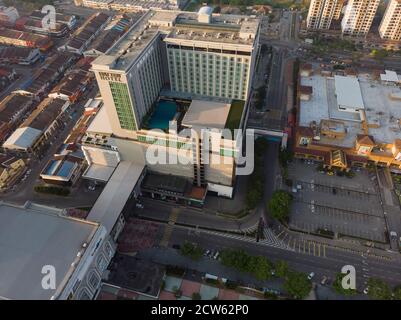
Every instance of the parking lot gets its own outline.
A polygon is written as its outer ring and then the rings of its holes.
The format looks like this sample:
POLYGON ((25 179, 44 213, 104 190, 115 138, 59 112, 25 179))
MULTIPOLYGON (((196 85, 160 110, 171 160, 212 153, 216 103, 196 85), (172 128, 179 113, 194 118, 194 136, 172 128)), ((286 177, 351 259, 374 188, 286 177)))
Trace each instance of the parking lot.
POLYGON ((307 232, 315 232, 322 230, 334 232, 340 237, 349 236, 379 242, 386 242, 386 226, 376 181, 375 174, 362 169, 356 172, 353 178, 334 175, 330 176, 317 170, 318 164, 311 161, 295 160, 289 167, 289 177, 293 182, 292 192, 294 199, 289 222, 291 228, 307 232))

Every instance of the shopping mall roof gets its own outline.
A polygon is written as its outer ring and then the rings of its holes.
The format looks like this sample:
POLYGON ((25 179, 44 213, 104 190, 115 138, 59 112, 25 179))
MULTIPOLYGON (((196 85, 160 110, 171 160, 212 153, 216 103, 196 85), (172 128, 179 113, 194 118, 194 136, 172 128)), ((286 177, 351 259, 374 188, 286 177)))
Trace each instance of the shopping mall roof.
POLYGON ((373 136, 377 143, 392 143, 401 137, 401 129, 399 123, 401 116, 400 102, 396 97, 401 95, 401 89, 391 84, 373 80, 371 75, 363 74, 359 74, 357 78, 353 78, 352 83, 349 88, 345 89, 341 87, 345 82, 340 81, 340 91, 346 92, 351 90, 353 84, 355 91, 357 86, 360 97, 364 103, 364 108, 358 112, 348 112, 337 108, 340 104, 336 95, 338 82, 331 77, 324 77, 317 73, 309 77, 301 77, 301 85, 313 86, 313 92, 310 101, 300 101, 299 126, 306 127, 318 126, 322 119, 338 120, 343 122, 347 133, 344 139, 337 139, 335 140, 322 137, 319 143, 327 143, 333 145, 337 145, 343 147, 353 147, 358 135, 366 133, 362 125, 363 119, 366 119, 369 135, 373 136))
POLYGON ((94 223, 61 216, 62 210, 33 204, 28 202, 23 207, 0 202, 0 272, 3 276, 0 282, 0 298, 23 300, 49 300, 57 291, 52 289, 44 290, 41 284, 43 277, 42 268, 47 265, 55 266, 56 272, 56 284, 57 290, 76 268, 72 263, 77 261, 77 253, 82 250, 82 245, 91 241, 99 226, 94 223))
POLYGON ((121 161, 118 165, 113 174, 108 182, 88 215, 87 220, 97 222, 105 226, 107 232, 111 232, 128 199, 129 199, 137 183, 141 176, 145 166, 143 165, 127 161, 121 161))
POLYGON ((363 101, 360 87, 358 79, 359 78, 353 77, 340 76, 336 75, 335 78, 335 90, 338 103, 339 107, 343 107, 356 110, 364 109, 364 101, 363 101))

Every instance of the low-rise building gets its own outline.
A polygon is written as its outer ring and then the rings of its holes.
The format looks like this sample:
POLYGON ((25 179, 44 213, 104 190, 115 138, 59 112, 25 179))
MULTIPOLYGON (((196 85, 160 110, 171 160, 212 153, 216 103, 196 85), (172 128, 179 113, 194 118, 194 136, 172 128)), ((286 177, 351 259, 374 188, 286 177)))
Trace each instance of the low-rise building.
POLYGON ((8 276, 3 277, 0 289, 0 296, 5 299, 26 300, 67 300, 76 299, 89 300, 95 297, 101 285, 102 276, 114 255, 116 246, 109 236, 105 228, 98 223, 67 217, 64 210, 27 202, 23 207, 2 202, 0 206, 0 235, 2 246, 2 253, 0 257, 0 272, 8 276), (52 272, 55 276, 55 288, 43 287, 43 276, 52 272))
POLYGON ((32 48, 38 48, 42 51, 46 51, 52 47, 53 43, 51 39, 47 36, 26 32, 10 29, 4 28, 0 28, 0 44, 32 48))
POLYGON ((299 107, 294 148, 295 156, 301 158, 312 159, 323 162, 326 167, 348 170, 351 166, 367 166, 369 163, 389 167, 397 172, 401 167, 401 157, 399 147, 401 143, 401 112, 399 100, 393 97, 401 97, 401 89, 393 84, 373 79, 371 75, 361 74, 354 76, 323 75, 316 69, 314 75, 307 77, 300 76, 299 98, 301 98, 303 88, 307 86, 313 89, 309 99, 299 99, 299 107))
POLYGON ((60 51, 66 51, 71 52, 78 55, 82 55, 83 53, 89 46, 98 35, 104 28, 110 20, 111 18, 110 16, 104 13, 96 13, 89 18, 84 25, 79 28, 70 39, 69 41, 62 46, 57 49, 60 51))
POLYGON ((7 150, 12 152, 29 154, 30 153, 40 152, 40 149, 45 145, 47 140, 51 137, 62 127, 64 122, 63 119, 65 110, 69 107, 70 103, 64 100, 47 98, 42 102, 39 105, 12 135, 4 142, 3 147, 7 150))
POLYGON ((23 17, 18 19, 16 23, 16 29, 21 30, 54 37, 59 37, 57 38, 64 37, 70 31, 67 25, 62 23, 56 22, 53 28, 44 27, 42 21, 38 19, 35 19, 31 17, 23 17))
MULTIPOLYGON (((73 30, 76 26, 77 22, 76 16, 75 15, 71 15, 65 14, 58 12, 56 12, 56 22, 59 23, 66 25, 69 29, 69 30, 73 30)), ((41 10, 35 10, 30 14, 30 18, 40 21, 42 21, 42 20, 45 15, 41 10)))
POLYGON ((31 94, 38 97, 45 95, 54 84, 56 82, 62 77, 67 69, 72 65, 76 58, 73 54, 67 53, 59 53, 53 58, 42 68, 33 76, 33 80, 27 86, 20 91, 31 94))
POLYGON ((16 8, 12 7, 8 7, 2 6, 0 8, 0 25, 6 26, 9 27, 13 27, 19 17, 19 14, 16 8))
POLYGON ((18 178, 22 175, 25 170, 26 166, 25 161, 19 158, 7 155, 0 155, 0 191, 4 191, 13 185, 18 178))
POLYGON ((124 34, 128 30, 134 20, 135 21, 140 17, 139 13, 136 17, 131 18, 126 15, 121 15, 115 16, 111 22, 106 27, 103 32, 91 45, 87 50, 83 53, 85 57, 96 57, 103 54, 117 42, 124 34))
POLYGON ((109 4, 113 2, 113 0, 80 0, 80 3, 75 5, 83 5, 81 6, 97 9, 108 10, 109 8, 109 4))
POLYGON ((164 10, 179 9, 184 7, 188 0, 155 0, 151 1, 139 0, 77 0, 76 5, 97 9, 106 10, 111 10, 127 12, 135 12, 144 11, 152 9, 160 9, 164 10))
POLYGON ((46 183, 58 185, 69 186, 73 186, 78 180, 80 178, 85 166, 83 154, 81 156, 77 156, 71 152, 64 155, 56 155, 49 161, 41 172, 40 176, 46 183))
POLYGON ((39 59, 41 55, 39 49, 37 48, 10 47, 9 47, 0 48, 0 63, 9 64, 31 65, 35 63, 39 59))
POLYGON ((88 85, 91 81, 93 77, 92 73, 81 70, 73 70, 73 71, 63 78, 63 79, 51 92, 48 96, 51 98, 58 98, 66 101, 70 101, 71 103, 75 103, 86 89, 88 85))
POLYGON ((4 142, 7 138, 18 125, 22 122, 24 118, 27 114, 34 106, 33 97, 29 95, 25 95, 16 93, 12 93, 12 94, 3 99, 0 103, 0 141, 4 142))

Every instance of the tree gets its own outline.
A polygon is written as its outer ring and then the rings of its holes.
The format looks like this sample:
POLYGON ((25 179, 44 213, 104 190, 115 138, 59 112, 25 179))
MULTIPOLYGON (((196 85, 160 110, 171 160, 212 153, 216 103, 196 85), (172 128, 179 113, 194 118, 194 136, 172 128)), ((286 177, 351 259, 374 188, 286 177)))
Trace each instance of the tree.
POLYGON ((373 49, 371 52, 372 57, 377 60, 381 60, 385 58, 389 55, 389 53, 388 51, 383 49, 377 50, 378 49, 373 49))
POLYGON ((248 266, 249 264, 249 271, 254 275, 256 279, 261 280, 266 280, 270 278, 271 278, 271 276, 272 264, 265 257, 261 256, 253 256, 249 261, 248 266))
POLYGON ((391 299, 391 290, 387 283, 380 279, 374 278, 369 278, 367 285, 369 289, 368 292, 369 296, 373 299, 378 300, 387 300, 391 299))
POLYGON ((288 263, 286 261, 280 260, 278 261, 277 262, 275 268, 275 274, 279 277, 285 278, 287 275, 289 271, 288 263))
POLYGON ((271 277, 272 263, 266 258, 262 256, 252 256, 241 250, 227 249, 222 251, 221 256, 221 261, 223 265, 234 268, 242 272, 246 272, 252 274, 256 278, 260 280, 266 280, 271 277))
POLYGON ((180 252, 183 256, 187 256, 194 260, 198 260, 202 255, 203 251, 203 249, 187 241, 186 240, 180 250, 180 252))
POLYGON ((303 273, 294 272, 290 272, 284 284, 284 288, 288 293, 290 295, 294 298, 297 299, 302 299, 306 297, 312 289, 312 285, 311 281, 307 279, 307 276, 303 273))
POLYGON ((291 162, 293 158, 293 154, 288 149, 284 149, 280 151, 279 156, 279 161, 281 166, 283 167, 287 167, 288 162, 291 162))
POLYGON ((347 289, 343 288, 342 284, 342 280, 345 275, 346 274, 338 273, 337 272, 335 279, 333 283, 333 287, 338 294, 344 295, 348 296, 353 295, 357 293, 357 291, 353 289, 347 289))
POLYGON ((268 210, 269 210, 272 217, 279 220, 284 220, 289 217, 288 216, 289 214, 292 197, 289 193, 283 190, 278 190, 273 193, 273 194, 269 202, 268 203, 268 210))
POLYGON ((192 295, 192 300, 201 300, 201 296, 199 292, 194 292, 192 295))

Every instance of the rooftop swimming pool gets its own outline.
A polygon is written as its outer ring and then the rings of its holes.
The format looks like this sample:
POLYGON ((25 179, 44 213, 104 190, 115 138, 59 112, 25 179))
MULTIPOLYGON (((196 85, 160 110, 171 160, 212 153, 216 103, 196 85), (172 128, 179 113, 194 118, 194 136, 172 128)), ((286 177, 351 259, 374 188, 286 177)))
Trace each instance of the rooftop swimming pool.
POLYGON ((169 125, 169 121, 171 121, 174 117, 177 111, 177 107, 176 103, 172 101, 160 100, 156 106, 155 110, 152 115, 149 121, 149 129, 159 129, 163 130, 168 129, 169 125))

